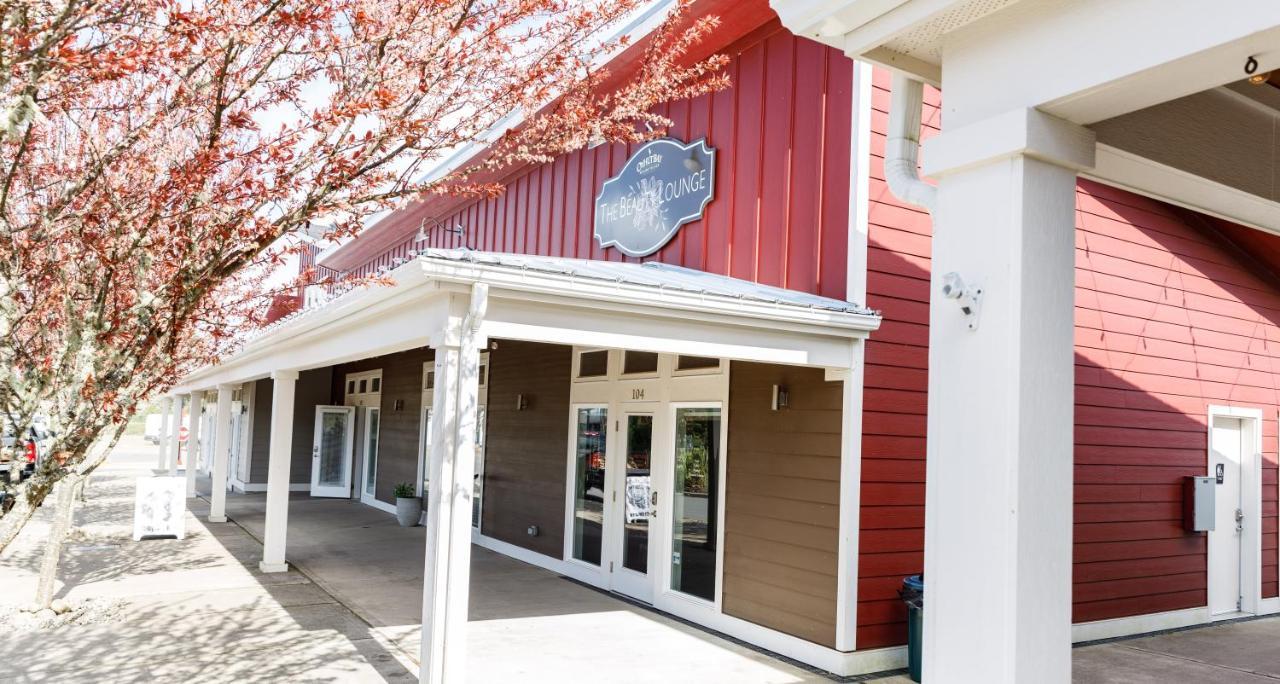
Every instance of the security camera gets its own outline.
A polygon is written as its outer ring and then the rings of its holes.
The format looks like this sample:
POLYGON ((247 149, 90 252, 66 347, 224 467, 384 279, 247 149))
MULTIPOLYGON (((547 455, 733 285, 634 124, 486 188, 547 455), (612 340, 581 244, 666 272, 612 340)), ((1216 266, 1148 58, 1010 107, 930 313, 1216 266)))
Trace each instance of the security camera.
POLYGON ((958 299, 965 293, 965 285, 963 280, 958 273, 952 272, 944 275, 943 278, 942 292, 943 296, 949 299, 958 299))
POLYGON ((981 299, 983 292, 981 288, 967 286, 961 276, 955 272, 944 274, 941 292, 945 298, 956 300, 960 307, 963 315, 968 319, 967 325, 970 330, 977 330, 981 299))

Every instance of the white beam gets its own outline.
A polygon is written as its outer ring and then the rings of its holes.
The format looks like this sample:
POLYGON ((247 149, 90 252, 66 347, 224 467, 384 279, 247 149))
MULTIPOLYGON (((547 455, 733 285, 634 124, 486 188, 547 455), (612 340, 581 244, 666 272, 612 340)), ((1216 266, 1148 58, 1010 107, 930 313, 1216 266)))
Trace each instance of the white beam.
POLYGON ((465 680, 471 534, 470 525, 474 482, 474 436, 477 417, 480 329, 487 307, 488 285, 478 284, 473 287, 468 309, 465 297, 451 297, 449 324, 431 343, 435 351, 435 382, 432 417, 431 474, 428 495, 428 520, 423 612, 420 681, 435 684, 465 680))
POLYGON ((280 370, 272 373, 273 385, 272 410, 270 423, 268 476, 264 530, 264 556, 259 566, 261 571, 266 573, 287 571, 286 548, 289 486, 296 385, 299 373, 293 370, 280 370))
POLYGON ((197 460, 201 451, 200 445, 201 435, 201 417, 203 397, 203 392, 197 391, 187 395, 189 422, 189 431, 187 443, 187 454, 184 466, 184 472, 187 498, 193 498, 197 495, 196 486, 197 460))
POLYGON ((175 395, 170 403, 171 407, 171 418, 172 428, 169 434, 168 463, 168 473, 170 477, 176 476, 178 463, 180 456, 181 444, 179 437, 182 425, 183 395, 175 395))
POLYGON ((1075 150, 1088 133, 1063 124, 1022 129, 1058 139, 1025 140, 1016 147, 1039 153, 992 156, 975 146, 970 160, 952 149, 949 168, 939 168, 939 205, 933 240, 929 367, 925 577, 924 680, 955 681, 1067 683, 1070 679, 1073 362, 1074 222, 1077 155, 1065 151, 1061 159, 1047 160, 1044 150, 1075 150), (957 273, 969 289, 982 289, 976 330, 958 302, 940 295, 946 274, 957 273))
POLYGON ((168 464, 168 454, 170 445, 169 438, 169 422, 171 419, 171 407, 172 399, 167 396, 161 398, 160 403, 160 413, 161 417, 159 433, 157 437, 158 441, 158 454, 157 469, 162 470, 166 469, 168 464))
POLYGON ((230 442, 232 397, 235 386, 220 383, 217 387, 217 399, 214 429, 214 441, 210 512, 208 518, 209 522, 222 523, 227 521, 225 509, 230 442))

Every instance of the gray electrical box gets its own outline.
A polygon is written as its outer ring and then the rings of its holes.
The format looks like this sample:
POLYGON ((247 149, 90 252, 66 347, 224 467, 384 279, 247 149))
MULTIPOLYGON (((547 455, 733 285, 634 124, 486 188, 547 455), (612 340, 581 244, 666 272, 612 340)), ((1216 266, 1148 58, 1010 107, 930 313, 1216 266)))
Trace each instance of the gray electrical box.
POLYGON ((1212 476, 1187 476, 1184 481, 1183 494, 1183 509, 1184 527, 1187 531, 1196 532, 1213 531, 1215 527, 1215 512, 1216 478, 1212 476))

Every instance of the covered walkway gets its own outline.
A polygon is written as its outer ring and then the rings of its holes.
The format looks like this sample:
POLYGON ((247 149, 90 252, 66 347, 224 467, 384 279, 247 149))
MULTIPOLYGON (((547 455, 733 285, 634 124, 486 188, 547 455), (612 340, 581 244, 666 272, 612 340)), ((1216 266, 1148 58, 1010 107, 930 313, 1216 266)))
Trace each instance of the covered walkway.
MULTIPOLYGON (((469 681, 561 682, 566 681, 696 682, 819 682, 831 679, 538 568, 479 547, 473 547, 468 634, 469 681)), ((290 562, 409 654, 419 653, 425 527, 401 528, 389 514, 351 500, 314 498, 295 493, 289 503, 290 562)), ((252 493, 227 497, 227 517, 260 538, 263 532, 266 495, 252 493)))
MULTIPOLYGON (((590 676, 603 681, 658 682, 820 682, 841 680, 768 655, 482 547, 473 547, 469 619, 470 681, 573 681, 590 676)), ((419 653, 422 561, 425 527, 400 528, 391 515, 353 500, 315 498, 295 492, 290 501, 291 559, 314 581, 408 654, 419 653)), ((1198 684, 1207 680, 1227 684, 1259 684, 1280 680, 1280 655, 1273 646, 1280 638, 1280 618, 1263 618, 1079 646, 1072 651, 1073 684, 1198 684)), ((227 516, 260 539, 263 531, 265 494, 229 495, 227 516)), ((884 684, 908 684, 910 679, 901 674, 868 680, 884 684)), ((202 495, 207 492, 207 477, 201 484, 202 495)))

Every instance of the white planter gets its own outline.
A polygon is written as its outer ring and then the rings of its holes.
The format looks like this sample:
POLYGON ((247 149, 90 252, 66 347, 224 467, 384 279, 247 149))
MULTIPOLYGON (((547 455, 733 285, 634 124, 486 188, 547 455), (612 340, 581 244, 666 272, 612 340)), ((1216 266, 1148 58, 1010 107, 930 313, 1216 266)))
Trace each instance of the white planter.
POLYGON ((420 499, 415 497, 405 498, 396 497, 396 515, 399 525, 405 527, 417 526, 422 510, 422 503, 420 499))

